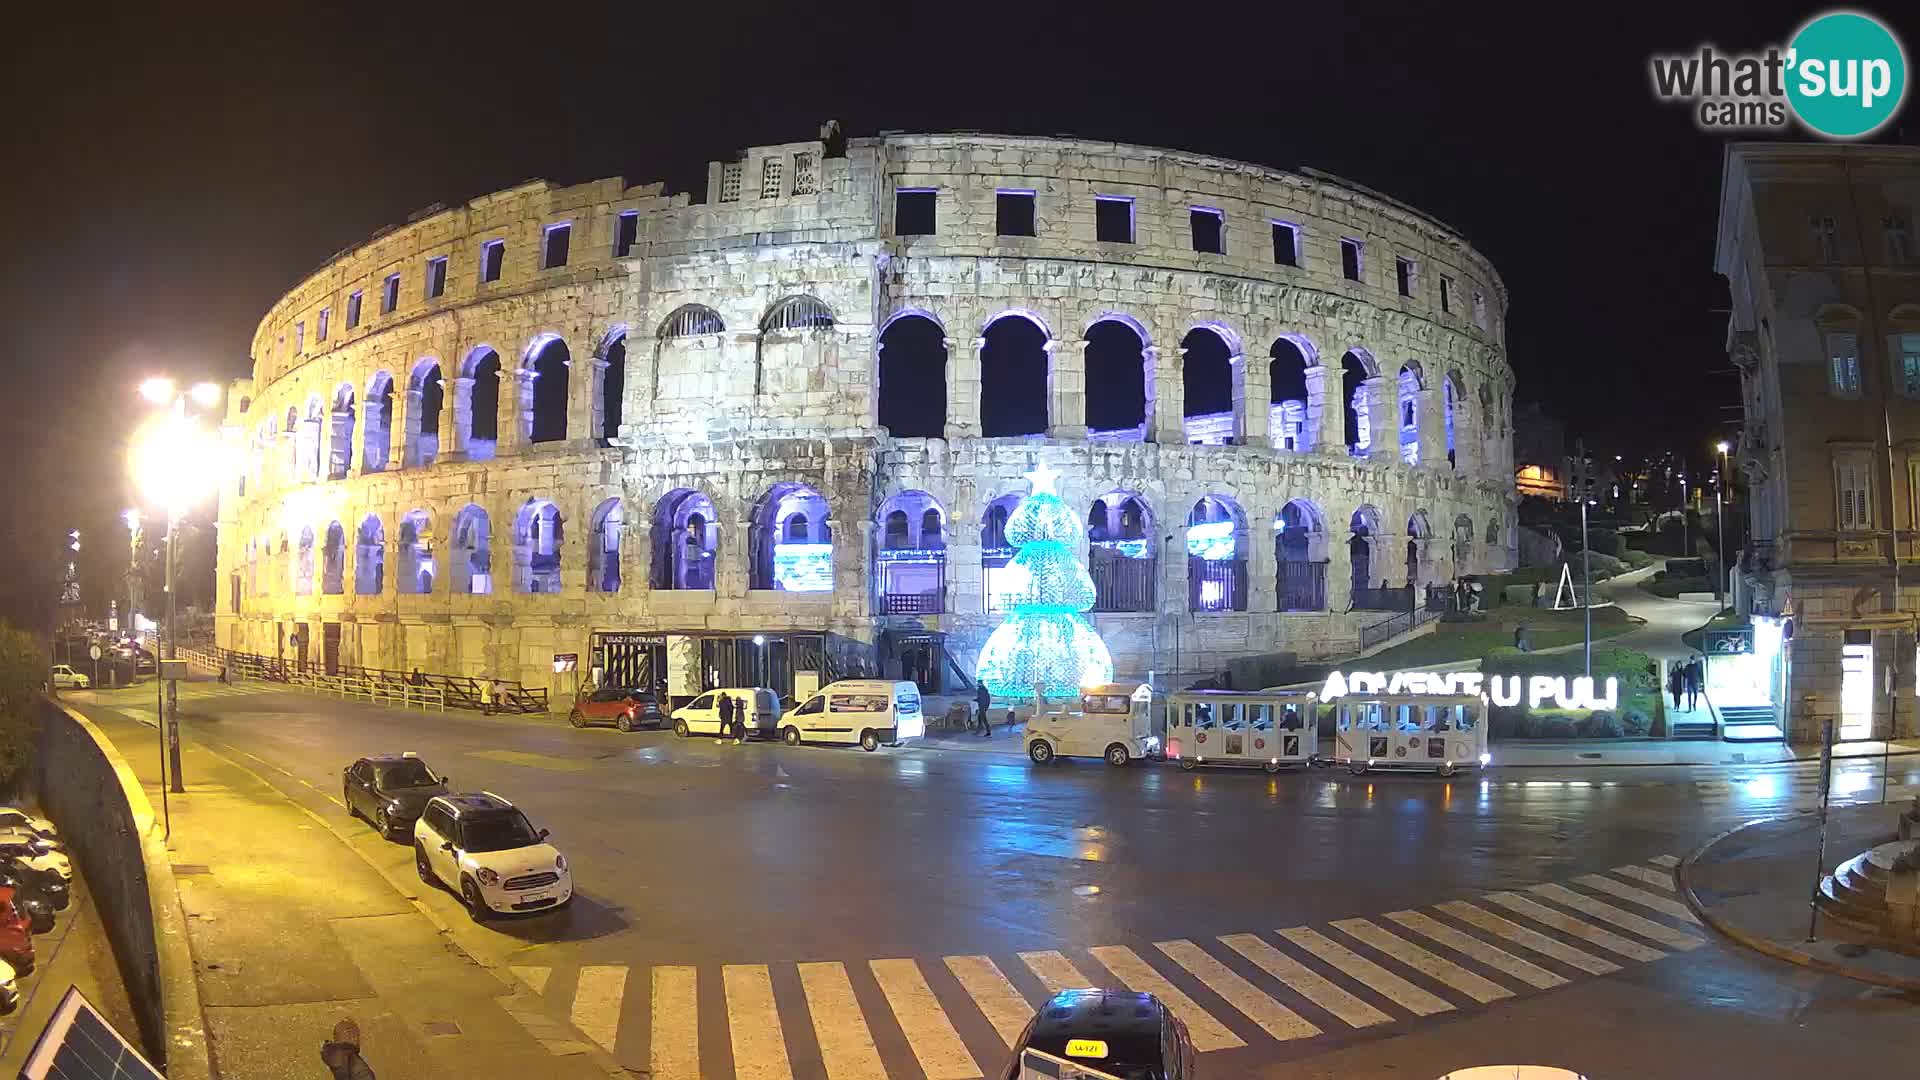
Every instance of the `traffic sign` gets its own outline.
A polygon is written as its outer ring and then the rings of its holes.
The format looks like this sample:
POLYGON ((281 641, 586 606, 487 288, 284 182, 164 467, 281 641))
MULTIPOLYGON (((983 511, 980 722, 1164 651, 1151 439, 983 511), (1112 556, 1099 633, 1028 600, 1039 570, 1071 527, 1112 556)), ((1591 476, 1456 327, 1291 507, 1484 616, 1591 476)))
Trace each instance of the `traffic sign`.
POLYGON ((97 661, 103 658, 103 651, 100 645, 96 643, 90 647, 89 654, 91 659, 97 661))

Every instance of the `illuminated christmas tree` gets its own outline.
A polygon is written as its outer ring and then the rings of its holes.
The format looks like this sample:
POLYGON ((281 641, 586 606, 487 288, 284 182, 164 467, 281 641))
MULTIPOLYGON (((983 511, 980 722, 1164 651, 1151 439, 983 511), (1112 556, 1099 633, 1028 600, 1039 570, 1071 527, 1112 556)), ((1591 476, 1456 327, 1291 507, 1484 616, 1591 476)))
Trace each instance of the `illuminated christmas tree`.
POLYGON ((1092 609, 1096 590, 1087 569, 1075 556, 1073 548, 1084 526, 1054 490, 1056 472, 1042 464, 1027 474, 1032 490, 1008 518, 1004 536, 1017 551, 1007 569, 1016 583, 1003 594, 1012 612, 984 644, 975 674, 999 700, 1032 702, 1037 684, 1046 700, 1075 698, 1081 686, 1112 682, 1113 662, 1102 639, 1081 613, 1092 609))

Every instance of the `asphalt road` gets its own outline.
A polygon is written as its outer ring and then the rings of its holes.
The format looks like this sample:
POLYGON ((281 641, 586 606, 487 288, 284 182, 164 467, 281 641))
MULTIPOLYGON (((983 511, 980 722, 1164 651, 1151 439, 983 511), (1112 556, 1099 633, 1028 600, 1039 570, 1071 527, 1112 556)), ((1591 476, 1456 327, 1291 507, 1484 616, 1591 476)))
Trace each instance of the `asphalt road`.
MULTIPOLYGON (((799 748, 569 728, 559 720, 407 713, 267 691, 205 698, 184 705, 192 733, 320 812, 339 815, 341 768, 362 752, 415 750, 463 789, 489 789, 518 803, 570 858, 578 896, 571 911, 457 929, 468 950, 509 964, 625 1065, 661 1076, 972 1076, 998 1067, 1010 1004, 1077 981, 1173 988, 1208 1023, 1207 1075, 1433 1075, 1468 1064, 1520 1059, 1577 1063, 1602 1076, 1800 1075, 1863 1039, 1920 1052, 1911 1009, 1723 947, 1673 911, 1662 863, 1742 819, 1810 803, 1818 788, 1811 766, 1527 769, 1441 779, 1107 767, 1095 761, 1038 769, 1018 759, 956 751, 799 748), (1848 1037, 1832 1046, 1800 1026, 1810 1014, 1848 1037), (846 1046, 843 1013, 863 1021, 846 1046), (1709 1036, 1719 1057, 1695 1058, 1709 1036)), ((1881 763, 1846 763, 1839 784, 1849 798, 1878 799, 1881 763)), ((407 847, 373 848, 393 877, 412 876, 407 847)), ((457 923, 456 899, 441 892, 428 901, 457 923)), ((1893 783, 1913 784, 1915 769, 1896 758, 1893 783)))

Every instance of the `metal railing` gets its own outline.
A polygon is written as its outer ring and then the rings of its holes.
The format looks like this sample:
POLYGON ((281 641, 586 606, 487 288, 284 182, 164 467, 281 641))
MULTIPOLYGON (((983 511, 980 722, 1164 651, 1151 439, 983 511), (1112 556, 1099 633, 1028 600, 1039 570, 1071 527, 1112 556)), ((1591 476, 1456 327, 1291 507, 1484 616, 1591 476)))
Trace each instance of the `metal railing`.
POLYGON ((1089 567, 1095 586, 1095 605, 1093 610, 1097 612, 1150 612, 1154 610, 1155 583, 1158 567, 1158 557, 1133 558, 1121 556, 1105 556, 1096 554, 1089 567))
POLYGON ((373 702, 442 710, 453 708, 524 714, 549 712, 549 695, 545 687, 530 687, 508 680, 492 680, 498 692, 491 702, 484 702, 482 687, 488 680, 473 677, 338 665, 332 674, 315 667, 301 667, 282 659, 228 650, 196 650, 192 659, 209 670, 218 671, 224 662, 236 677, 276 682, 334 696, 360 698, 373 702))
POLYGON ((1276 587, 1278 610, 1284 612, 1316 612, 1326 610, 1327 562, 1280 561, 1277 566, 1276 587))
POLYGON ((1365 650, 1440 618, 1442 611, 1427 609, 1401 612, 1377 623, 1360 628, 1359 643, 1361 649, 1365 650))

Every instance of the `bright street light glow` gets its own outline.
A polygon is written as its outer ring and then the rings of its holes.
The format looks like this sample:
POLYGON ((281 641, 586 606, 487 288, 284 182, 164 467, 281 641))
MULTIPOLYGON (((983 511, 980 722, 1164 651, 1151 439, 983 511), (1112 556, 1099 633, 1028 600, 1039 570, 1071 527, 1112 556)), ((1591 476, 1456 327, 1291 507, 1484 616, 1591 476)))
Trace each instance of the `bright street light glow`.
POLYGON ((204 408, 210 408, 217 404, 221 396, 221 390, 218 385, 210 382, 203 382, 194 385, 189 392, 194 402, 204 408))
POLYGON ((1724 455, 1730 450, 1730 443, 1725 441, 1721 441, 1715 444, 1718 452, 1724 455))
POLYGON ((138 529, 141 523, 141 514, 137 508, 128 508, 122 512, 121 518, 130 531, 138 529))
POLYGON ((139 394, 148 401, 155 404, 165 404, 172 400, 175 392, 175 384, 173 380, 165 377, 155 377, 146 379, 139 384, 139 394))
POLYGON ((136 488, 144 498, 178 516, 202 498, 212 495, 222 474, 221 459, 224 450, 217 438, 190 419, 171 410, 153 415, 134 432, 129 451, 129 468, 136 488))

